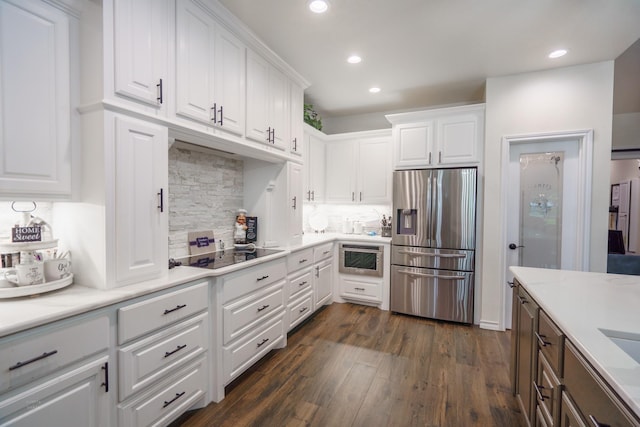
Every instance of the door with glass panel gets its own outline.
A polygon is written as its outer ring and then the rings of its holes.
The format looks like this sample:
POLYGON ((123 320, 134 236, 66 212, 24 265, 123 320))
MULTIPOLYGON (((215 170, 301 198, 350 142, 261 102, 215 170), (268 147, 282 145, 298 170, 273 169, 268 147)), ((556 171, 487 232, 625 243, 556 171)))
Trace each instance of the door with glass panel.
MULTIPOLYGON (((507 267, 514 265, 554 269, 576 269, 577 262, 574 249, 577 235, 575 216, 578 209, 578 165, 579 141, 562 141, 534 142, 511 145, 509 152, 509 186, 507 190, 507 221, 506 276, 510 282, 514 279, 507 267)), ((511 317, 511 298, 509 294, 505 300, 507 311, 505 318, 509 324, 511 317)))

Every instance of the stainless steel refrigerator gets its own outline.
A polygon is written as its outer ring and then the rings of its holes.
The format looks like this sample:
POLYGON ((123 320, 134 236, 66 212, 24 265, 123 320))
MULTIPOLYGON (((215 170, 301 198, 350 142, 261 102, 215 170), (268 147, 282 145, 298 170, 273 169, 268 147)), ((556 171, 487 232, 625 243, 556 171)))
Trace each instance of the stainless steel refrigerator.
POLYGON ((477 176, 477 168, 439 169, 395 171, 393 177, 393 212, 395 216, 392 235, 391 311, 425 317, 465 323, 473 322, 477 176))

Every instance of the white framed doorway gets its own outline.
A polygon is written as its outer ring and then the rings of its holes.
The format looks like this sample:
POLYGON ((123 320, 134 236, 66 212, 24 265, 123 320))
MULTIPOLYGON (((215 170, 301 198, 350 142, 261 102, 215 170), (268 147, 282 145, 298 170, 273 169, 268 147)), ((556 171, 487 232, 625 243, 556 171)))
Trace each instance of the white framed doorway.
POLYGON ((522 204, 522 198, 526 191, 520 188, 520 160, 522 156, 537 157, 551 160, 550 171, 559 170, 552 162, 560 156, 561 188, 562 222, 558 224, 557 231, 560 239, 557 243, 557 263, 541 257, 535 257, 531 247, 527 249, 529 262, 524 265, 587 271, 589 268, 590 240, 593 136, 593 130, 575 131, 546 133, 503 137, 502 142, 501 242, 502 284, 501 288, 502 314, 502 329, 511 328, 512 298, 512 291, 506 284, 514 279, 508 270, 510 265, 521 265, 523 254, 522 241, 526 233, 522 229, 524 209, 533 209, 537 202, 522 204))

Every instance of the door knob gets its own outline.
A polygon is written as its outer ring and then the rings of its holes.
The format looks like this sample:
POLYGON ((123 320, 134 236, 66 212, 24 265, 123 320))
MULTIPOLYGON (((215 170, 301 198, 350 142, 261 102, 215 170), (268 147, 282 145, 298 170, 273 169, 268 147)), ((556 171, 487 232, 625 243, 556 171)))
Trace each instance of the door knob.
POLYGON ((524 246, 522 245, 517 245, 514 243, 510 243, 508 246, 509 249, 514 250, 518 248, 524 248, 524 246))

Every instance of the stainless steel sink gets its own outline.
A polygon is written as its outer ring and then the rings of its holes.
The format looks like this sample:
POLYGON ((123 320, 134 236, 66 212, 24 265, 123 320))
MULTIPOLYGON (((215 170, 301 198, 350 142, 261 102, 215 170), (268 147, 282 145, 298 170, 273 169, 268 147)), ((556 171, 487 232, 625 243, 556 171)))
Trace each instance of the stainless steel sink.
POLYGON ((599 328, 600 331, 615 344, 624 351, 637 362, 640 363, 640 334, 599 328))

